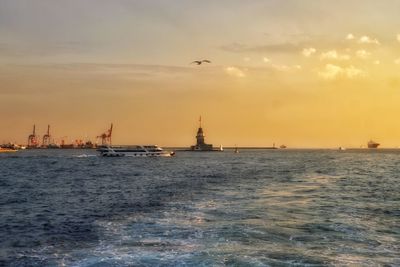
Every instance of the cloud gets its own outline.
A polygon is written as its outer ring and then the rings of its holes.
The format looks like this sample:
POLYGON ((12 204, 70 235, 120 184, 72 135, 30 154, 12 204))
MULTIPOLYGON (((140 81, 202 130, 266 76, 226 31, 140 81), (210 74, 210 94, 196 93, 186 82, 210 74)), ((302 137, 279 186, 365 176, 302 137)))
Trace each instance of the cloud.
POLYGON ((163 79, 171 79, 171 77, 183 77, 189 74, 190 76, 193 72, 193 68, 186 66, 161 65, 141 64, 96 63, 45 63, 43 64, 10 64, 9 67, 29 74, 33 70, 39 73, 52 73, 57 78, 59 74, 66 73, 74 73, 81 76, 96 77, 92 79, 106 78, 113 77, 117 79, 138 80, 145 79, 145 80, 158 78, 163 79))
POLYGON ((328 59, 337 60, 349 60, 350 58, 350 56, 346 54, 340 54, 335 50, 331 50, 324 53, 321 53, 320 58, 322 60, 330 60, 328 59))
POLYGON ((357 50, 356 52, 356 56, 359 58, 364 59, 368 58, 371 54, 371 53, 365 50, 361 49, 362 50, 357 50))
POLYGON ((270 59, 266 57, 264 57, 263 60, 265 63, 269 63, 270 61, 270 59))
POLYGON ((220 48, 225 51, 229 52, 240 53, 246 53, 250 52, 261 53, 294 53, 298 51, 301 44, 286 42, 282 43, 272 44, 260 45, 250 46, 242 44, 237 43, 233 43, 228 45, 221 46, 220 48))
POLYGON ((364 35, 365 36, 360 37, 358 41, 359 43, 368 44, 374 44, 378 45, 381 43, 376 39, 374 39, 368 36, 364 35))
POLYGON ((334 79, 340 74, 344 71, 343 70, 341 67, 331 64, 327 64, 324 70, 320 72, 318 72, 319 76, 320 76, 325 79, 329 80, 334 79))
POLYGON ((242 59, 246 62, 252 61, 251 60, 251 58, 249 57, 245 57, 242 59))
POLYGON ((399 43, 400 41, 400 34, 397 34, 396 38, 399 43))
POLYGON ((278 71, 284 71, 282 72, 289 71, 295 71, 303 69, 301 65, 294 65, 288 66, 290 65, 285 65, 273 64, 272 67, 273 68, 278 71))
POLYGON ((375 60, 374 63, 375 65, 379 65, 380 63, 380 61, 379 60, 375 60))
MULTIPOLYGON (((212 70, 203 69, 208 73, 201 73, 188 66, 156 65, 124 64, 103 63, 38 63, 34 64, 6 64, 0 65, 0 83, 4 86, 0 90, 0 99, 2 94, 15 94, 13 95, 33 94, 40 95, 58 93, 62 94, 71 92, 82 85, 89 91, 93 90, 97 91, 121 90, 125 90, 127 84, 136 83, 145 86, 159 82, 166 83, 172 80, 180 81, 188 79, 192 79, 194 73, 208 77, 216 73, 215 68, 212 70), (68 90, 63 89, 68 88, 68 90)), ((82 91, 77 93, 86 93, 82 91)))
POLYGON ((240 69, 236 67, 230 66, 225 68, 225 72, 229 75, 237 77, 240 77, 241 78, 246 76, 244 72, 240 69))
POLYGON ((62 55, 80 55, 91 50, 85 47, 86 43, 74 42, 57 42, 39 43, 35 43, 31 42, 33 43, 24 44, 0 43, 0 57, 12 57, 16 58, 37 57, 48 57, 62 55))
POLYGON ((247 57, 249 54, 248 53, 258 53, 266 55, 273 53, 288 54, 295 54, 302 53, 302 55, 307 56, 303 52, 304 50, 307 55, 307 52, 311 52, 310 57, 313 53, 313 49, 320 50, 318 51, 332 49, 333 47, 337 49, 344 49, 348 47, 349 43, 330 35, 326 34, 327 35, 307 35, 306 38, 298 38, 284 39, 276 37, 276 41, 270 40, 266 43, 256 44, 248 44, 237 42, 230 43, 219 46, 219 49, 223 50, 227 52, 236 53, 245 53, 247 57), (315 45, 318 45, 318 48, 316 49, 315 45), (312 49, 308 51, 306 49, 312 49))
POLYGON ((302 52, 302 53, 305 57, 309 57, 313 54, 316 53, 317 50, 315 48, 311 47, 309 48, 304 48, 302 52))
POLYGON ((329 80, 333 80, 340 77, 343 77, 351 79, 359 77, 363 77, 366 75, 364 71, 353 66, 350 66, 345 68, 335 65, 331 64, 327 64, 323 70, 319 72, 318 71, 318 75, 324 79, 329 80))
POLYGON ((350 34, 347 34, 346 38, 347 40, 351 40, 355 39, 355 37, 352 33, 348 33, 350 34))
POLYGON ((365 76, 365 72, 363 70, 355 68, 354 66, 350 66, 350 67, 344 69, 345 74, 348 78, 363 77, 365 76))
POLYGON ((394 63, 398 65, 400 65, 400 58, 398 58, 394 60, 394 63))

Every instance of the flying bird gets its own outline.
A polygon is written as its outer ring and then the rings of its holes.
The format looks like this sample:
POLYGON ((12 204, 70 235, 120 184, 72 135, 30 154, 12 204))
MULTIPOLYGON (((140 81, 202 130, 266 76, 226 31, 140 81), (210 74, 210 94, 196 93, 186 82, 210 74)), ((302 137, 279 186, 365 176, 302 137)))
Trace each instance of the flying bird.
POLYGON ((211 63, 211 61, 209 60, 203 59, 205 60, 196 60, 190 63, 191 64, 196 63, 194 64, 201 65, 203 63, 211 63))

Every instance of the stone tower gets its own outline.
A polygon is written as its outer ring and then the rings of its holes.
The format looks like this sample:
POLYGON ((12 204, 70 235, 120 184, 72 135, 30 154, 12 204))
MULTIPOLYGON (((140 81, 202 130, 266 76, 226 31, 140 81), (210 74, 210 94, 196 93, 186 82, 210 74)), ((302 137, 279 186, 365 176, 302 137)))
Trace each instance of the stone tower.
POLYGON ((191 150, 198 151, 212 151, 213 149, 213 148, 212 144, 206 144, 205 141, 205 136, 202 128, 201 121, 201 117, 200 115, 199 122, 199 126, 196 137, 196 145, 192 146, 191 145, 191 150))

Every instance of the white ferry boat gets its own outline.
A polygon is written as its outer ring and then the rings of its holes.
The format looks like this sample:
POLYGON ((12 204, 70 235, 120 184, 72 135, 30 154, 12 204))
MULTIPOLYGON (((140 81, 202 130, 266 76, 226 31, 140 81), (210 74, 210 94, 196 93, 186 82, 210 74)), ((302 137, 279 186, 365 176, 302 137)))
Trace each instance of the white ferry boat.
POLYGON ((167 157, 174 156, 176 152, 169 152, 165 151, 161 148, 156 145, 143 145, 145 146, 138 145, 133 146, 104 146, 97 149, 103 157, 125 157, 123 156, 130 157, 167 157))

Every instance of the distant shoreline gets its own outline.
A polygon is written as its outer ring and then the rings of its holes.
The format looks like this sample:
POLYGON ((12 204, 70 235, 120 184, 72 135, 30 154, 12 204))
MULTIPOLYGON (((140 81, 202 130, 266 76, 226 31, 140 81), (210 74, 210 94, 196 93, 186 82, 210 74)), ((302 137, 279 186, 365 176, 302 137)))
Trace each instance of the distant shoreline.
MULTIPOLYGON (((373 151, 386 150, 400 150, 400 147, 387 147, 373 148, 369 148, 363 147, 365 148, 350 147, 343 150, 339 150, 339 148, 333 147, 322 147, 318 148, 296 147, 281 148, 277 147, 223 147, 224 150, 236 150, 234 149, 243 150, 280 150, 278 151, 287 150, 336 150, 344 152, 346 151, 363 150, 373 151)), ((98 148, 84 148, 80 147, 68 148, 45 148, 39 147, 37 148, 28 148, 25 150, 73 150, 82 149, 95 150, 98 148)), ((187 147, 164 146, 163 145, 163 149, 179 151, 197 152, 199 151, 194 151, 187 147)), ((133 146, 131 145, 113 145, 116 146, 133 146)), ((214 151, 220 151, 219 149, 214 151)), ((203 152, 208 152, 206 151, 200 151, 203 152)))
MULTIPOLYGON (((335 147, 308 148, 304 147, 305 148, 297 147, 282 148, 276 147, 223 147, 224 150, 235 150, 236 148, 239 150, 281 150, 279 151, 286 150, 338 150, 339 152, 339 149, 335 147)), ((352 148, 345 148, 347 149, 342 151, 357 150, 368 150, 372 151, 381 150, 400 150, 400 148, 394 147, 369 148, 359 148, 356 147, 352 148)), ((171 147, 165 146, 164 149, 183 151, 190 151, 188 152, 192 151, 186 147, 171 147)))

